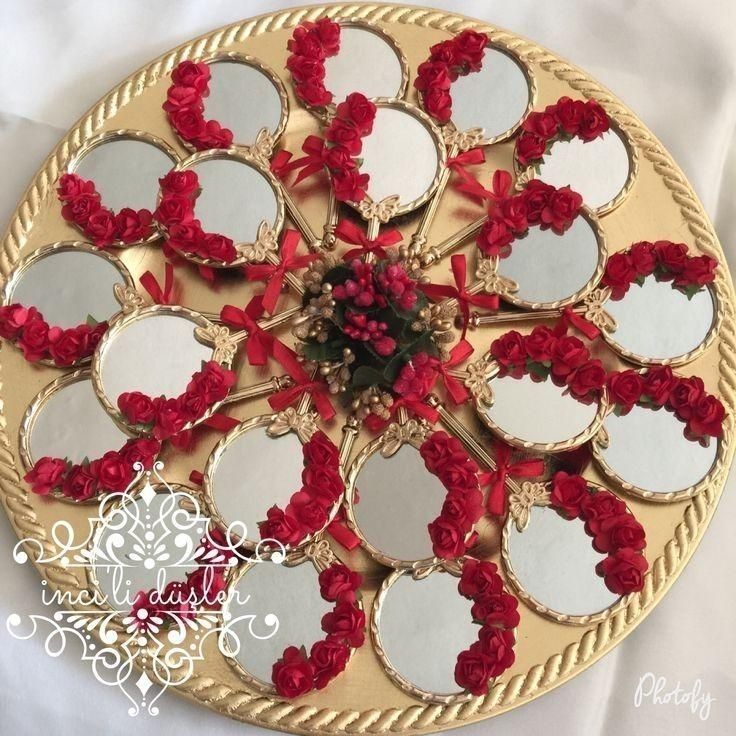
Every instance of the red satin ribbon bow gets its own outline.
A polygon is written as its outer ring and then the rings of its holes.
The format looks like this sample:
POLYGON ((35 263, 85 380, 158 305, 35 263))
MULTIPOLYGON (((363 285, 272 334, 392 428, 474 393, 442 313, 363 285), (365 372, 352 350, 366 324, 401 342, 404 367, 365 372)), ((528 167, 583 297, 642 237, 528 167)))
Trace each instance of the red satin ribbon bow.
POLYGON ((271 315, 275 310, 286 273, 297 269, 304 268, 317 258, 317 254, 307 254, 296 256, 296 251, 301 239, 300 233, 295 230, 287 229, 282 238, 280 251, 281 255, 281 260, 279 264, 259 264, 247 265, 244 269, 245 278, 250 281, 267 281, 262 301, 264 309, 271 315))
POLYGON ((270 165, 271 172, 279 179, 285 181, 293 169, 291 164, 292 154, 288 150, 282 149, 275 154, 271 160, 270 165))
POLYGON ((148 292, 156 304, 163 305, 167 305, 174 302, 174 295, 177 285, 174 278, 174 266, 170 263, 165 264, 164 287, 161 286, 152 272, 148 271, 141 275, 139 280, 144 289, 148 292))
POLYGON ((403 398, 396 399, 390 408, 390 414, 389 418, 385 420, 374 414, 369 415, 365 420, 365 424, 371 432, 378 432, 390 423, 399 408, 404 407, 409 413, 420 417, 427 420, 431 424, 436 423, 439 417, 438 412, 433 408, 427 404, 421 401, 411 400, 403 398))
POLYGON ((337 225, 334 232, 335 236, 348 244, 361 246, 350 250, 343 255, 343 260, 348 261, 358 258, 367 253, 373 253, 379 258, 384 259, 388 257, 385 247, 395 245, 403 240, 402 234, 396 229, 385 230, 374 240, 370 240, 358 225, 348 220, 341 220, 337 225))
POLYGON ((297 358, 296 353, 259 326, 256 320, 263 315, 262 296, 255 296, 243 310, 231 305, 226 305, 221 309, 220 317, 224 324, 237 329, 242 329, 248 332, 245 347, 248 362, 252 365, 261 366, 266 364, 269 356, 273 358, 291 375, 304 372, 297 358))
POLYGON ((575 312, 572 307, 568 305, 562 310, 562 320, 566 325, 574 327, 590 340, 596 339, 600 334, 600 330, 590 321, 581 315, 575 312))
POLYGON ((453 298, 457 300, 464 319, 462 336, 464 339, 470 315, 470 305, 493 310, 497 310, 499 306, 499 300, 498 295, 484 294, 469 294, 466 287, 467 267, 465 254, 456 254, 451 257, 451 266, 456 286, 433 284, 419 284, 419 288, 433 301, 438 301, 445 298, 453 298))
POLYGON ((305 393, 309 393, 322 421, 328 421, 334 418, 336 412, 329 399, 329 392, 325 383, 317 380, 312 380, 299 365, 299 370, 291 377, 296 381, 295 385, 271 395, 268 400, 271 407, 277 412, 282 411, 294 403, 305 393))
POLYGON ((298 175, 294 183, 297 184, 302 181, 317 173, 324 168, 323 160, 324 148, 324 140, 318 136, 310 135, 305 140, 302 146, 302 150, 306 155, 289 163, 287 167, 287 171, 300 170, 298 175))
POLYGON ((523 460, 513 464, 509 464, 512 448, 504 443, 498 443, 496 457, 497 468, 494 472, 481 475, 481 485, 490 485, 487 500, 487 509, 490 514, 501 515, 505 514, 505 503, 506 499, 505 484, 507 477, 514 477, 527 478, 541 475, 545 468, 544 462, 541 458, 523 460))
POLYGON ((352 550, 356 548, 360 545, 360 538, 346 525, 344 508, 340 507, 334 519, 327 527, 327 532, 342 546, 348 550, 352 550))
POLYGON ((472 198, 482 202, 487 200, 492 203, 497 203, 507 198, 511 189, 512 183, 512 178, 508 171, 500 169, 494 172, 492 179, 492 188, 489 190, 482 186, 478 180, 463 170, 462 181, 455 187, 460 191, 466 194, 472 198))
POLYGON ((467 166, 481 164, 486 161, 484 149, 480 147, 477 147, 461 153, 456 156, 448 158, 446 162, 447 167, 464 179, 469 178, 472 182, 472 176, 465 170, 467 166))
POLYGON ((461 380, 449 374, 448 370, 462 363, 473 353, 474 349, 470 343, 465 339, 461 339, 450 351, 450 357, 446 362, 436 361, 435 368, 438 377, 442 380, 446 391, 454 404, 458 405, 464 403, 469 399, 469 392, 463 384, 461 380))

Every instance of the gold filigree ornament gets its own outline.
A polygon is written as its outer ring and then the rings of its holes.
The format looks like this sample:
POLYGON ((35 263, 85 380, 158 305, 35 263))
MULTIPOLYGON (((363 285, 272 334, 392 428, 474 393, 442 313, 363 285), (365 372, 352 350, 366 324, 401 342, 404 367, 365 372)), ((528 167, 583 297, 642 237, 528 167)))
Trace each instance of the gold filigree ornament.
MULTIPOLYGON (((676 504, 637 503, 637 517, 647 531, 650 569, 641 592, 623 598, 617 606, 573 629, 567 621, 542 614, 522 596, 517 661, 483 696, 454 703, 430 702, 402 688, 381 671, 368 642, 339 682, 292 702, 241 677, 217 652, 210 651, 178 688, 182 694, 223 715, 268 728, 303 734, 425 734, 480 721, 524 704, 577 675, 622 641, 665 595, 703 537, 721 495, 734 452, 733 418, 736 411, 736 331, 734 292, 723 251, 697 197, 668 153, 631 111, 586 74, 536 44, 504 30, 450 13, 407 6, 360 4, 303 7, 241 21, 188 42, 152 61, 113 89, 69 130, 32 180, 10 222, 1 244, 0 273, 7 284, 20 260, 51 242, 75 239, 74 230, 62 219, 54 188, 78 155, 99 136, 133 128, 155 131, 180 151, 160 109, 172 69, 183 60, 200 60, 216 54, 250 54, 278 72, 277 80, 289 82, 284 67, 287 43, 297 24, 326 17, 364 21, 389 32, 413 66, 428 55, 428 47, 468 28, 488 33, 491 44, 522 62, 542 101, 562 96, 598 101, 625 138, 633 161, 627 190, 599 221, 609 238, 620 245, 676 231, 694 253, 711 256, 720 262, 712 292, 716 297, 717 320, 710 341, 698 352, 697 372, 725 405, 727 416, 719 463, 699 493, 676 504)), ((88 588, 86 576, 53 559, 59 546, 51 531, 59 519, 78 531, 87 529, 92 510, 88 506, 53 503, 30 493, 16 441, 24 412, 40 388, 59 377, 60 371, 44 365, 28 366, 19 351, 1 349, 0 412, 0 493, 12 527, 35 562, 41 549, 47 554, 36 566, 49 589, 71 597, 88 588)), ((452 249, 469 255, 476 250, 456 198, 444 197, 422 253, 430 277, 448 272, 445 258, 452 249), (445 239, 452 248, 436 247, 445 239), (465 229, 467 238, 454 238, 465 229)), ((390 570, 364 549, 349 552, 349 565, 364 575, 363 594, 371 604, 390 570)), ((299 228, 304 232, 325 222, 327 184, 299 190, 299 228)), ((187 304, 212 311, 221 307, 221 298, 186 268, 177 273, 187 304)), ((281 142, 294 151, 308 134, 319 134, 318 122, 301 110, 294 109, 281 142)), ((491 365, 477 360, 462 377, 477 402, 491 403, 491 365)), ((162 257, 153 246, 120 250, 119 257, 135 278, 162 257)), ((173 480, 186 478, 209 446, 197 456, 166 450, 166 473, 173 480)), ((347 444, 341 458, 345 467, 354 465, 364 448, 367 430, 352 422, 347 435, 359 437, 353 454, 347 444)), ((128 305, 108 331, 149 309, 131 290, 122 301, 128 305)), ((240 282, 223 286, 244 305, 261 287, 240 282)), ((466 336, 480 356, 486 351, 494 335, 472 330, 466 336)), ((405 212, 398 223, 407 239, 420 222, 421 212, 405 212)), ((605 355, 608 368, 625 369, 636 357, 610 353, 605 355)), ((248 159, 256 169, 266 153, 264 139, 248 159)), ((468 425, 474 419, 471 406, 450 409, 468 425)), ((478 174, 487 179, 501 153, 500 147, 478 174)), ((497 547, 497 538, 483 527, 479 530, 490 550, 497 547)), ((337 442, 344 421, 322 427, 337 442)), ((217 443, 215 433, 203 433, 203 443, 217 443)), ((409 85, 406 104, 419 101, 409 85)), ((443 153, 446 145, 438 131, 438 145, 443 153)), ((416 207, 433 202, 432 192, 416 207)), ((345 421, 349 410, 338 408, 340 418, 345 421)), ((253 368, 244 365, 241 371, 253 377, 253 368)), ((261 430, 274 420, 269 412, 261 430)), ((231 151, 201 154, 231 156, 231 151)), ((585 474, 600 478, 593 467, 585 474)), ((427 565, 414 567, 419 576, 427 565)))
POLYGON ((482 283, 484 291, 489 294, 496 294, 502 297, 507 297, 517 291, 519 287, 517 283, 512 279, 500 275, 498 271, 499 265, 499 258, 479 258, 476 270, 476 276, 482 283))
POLYGON ((549 491, 544 483, 534 483, 527 481, 522 483, 518 490, 509 494, 508 500, 510 517, 514 522, 517 529, 521 532, 525 530, 529 522, 531 507, 535 505, 547 505, 549 501, 549 491))

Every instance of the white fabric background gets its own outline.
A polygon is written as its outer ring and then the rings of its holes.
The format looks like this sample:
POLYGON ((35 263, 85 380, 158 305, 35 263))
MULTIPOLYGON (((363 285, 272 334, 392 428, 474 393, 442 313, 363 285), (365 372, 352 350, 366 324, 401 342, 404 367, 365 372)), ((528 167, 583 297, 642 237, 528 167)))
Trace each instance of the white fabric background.
MULTIPOLYGON (((535 40, 582 67, 621 97, 663 142, 686 173, 714 222, 733 269, 736 265, 736 142, 733 135, 736 121, 736 4, 731 0, 575 0, 544 2, 535 0, 435 0, 438 6, 487 20, 535 40)), ((582 675, 547 696, 509 714, 462 730, 468 736, 489 733, 505 736, 521 732, 613 736, 619 734, 719 735, 734 732, 736 629, 733 624, 735 551, 732 522, 736 509, 733 477, 711 526, 695 556, 667 597, 625 642, 582 675), (689 688, 697 677, 715 699, 709 721, 701 722, 684 707, 645 704, 636 709, 632 697, 640 675, 650 671, 689 688)), ((0 161, 2 165, 0 220, 3 228, 30 178, 57 141, 86 109, 132 71, 184 40, 244 17, 291 6, 294 2, 218 0, 4 0, 0 5, 0 161)), ((60 736, 84 733, 156 735, 202 733, 243 735, 267 732, 228 720, 171 695, 163 697, 159 717, 130 720, 120 693, 97 683, 73 650, 54 660, 45 657, 40 641, 17 642, 1 626, 0 635, 0 733, 22 736, 50 732, 60 736)), ((18 567, 10 558, 15 539, 4 516, 0 514, 0 623, 11 613, 41 612, 39 579, 33 570, 18 567)))

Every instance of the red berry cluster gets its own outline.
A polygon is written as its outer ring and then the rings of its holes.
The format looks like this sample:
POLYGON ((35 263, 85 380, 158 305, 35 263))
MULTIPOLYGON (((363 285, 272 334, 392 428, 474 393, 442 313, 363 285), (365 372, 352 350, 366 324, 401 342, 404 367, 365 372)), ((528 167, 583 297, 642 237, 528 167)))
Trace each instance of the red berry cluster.
POLYGON ((443 559, 456 559, 466 553, 466 541, 475 524, 483 516, 483 495, 480 489, 478 466, 469 456, 458 439, 450 436, 443 430, 432 433, 421 445, 420 454, 428 471, 437 476, 448 491, 439 516, 428 525, 434 556, 443 559))
POLYGON ((233 133, 215 120, 204 120, 204 100, 209 94, 210 69, 205 62, 182 61, 172 72, 172 84, 168 89, 166 102, 162 105, 171 126, 180 138, 197 150, 204 150, 218 148, 227 148, 233 144, 233 133))
POLYGON ((586 533, 593 538, 593 546, 598 552, 608 554, 596 567, 597 574, 602 577, 609 590, 618 595, 641 591, 648 564, 642 553, 646 546, 646 536, 643 528, 619 498, 608 490, 592 490, 585 479, 578 475, 570 475, 561 471, 553 476, 550 497, 550 505, 567 519, 580 519, 584 521, 586 533))
POLYGON ((716 397, 707 393, 702 379, 697 376, 686 377, 675 376, 670 366, 655 366, 641 372, 632 369, 612 373, 607 377, 609 400, 615 405, 617 414, 625 416, 636 404, 656 409, 664 407, 686 425, 684 431, 686 438, 706 443, 709 437, 723 437, 723 426, 726 414, 722 402, 716 397))
POLYGON ((382 357, 390 356, 396 348, 396 341, 386 334, 388 327, 388 323, 369 318, 365 313, 355 312, 347 310, 345 314, 345 320, 343 326, 343 332, 351 339, 362 342, 369 343, 375 352, 382 357))
POLYGON ((426 112, 441 123, 449 121, 452 114, 452 99, 450 93, 451 85, 457 78, 480 70, 488 41, 488 35, 467 29, 454 38, 441 42, 430 47, 430 56, 426 61, 419 65, 414 85, 421 94, 421 103, 426 112))
POLYGON ((72 223, 99 248, 104 248, 115 242, 126 244, 139 242, 148 238, 154 232, 152 214, 147 208, 136 211, 130 208, 123 208, 116 214, 111 210, 102 206, 100 194, 96 190, 94 183, 75 174, 65 174, 60 178, 57 194, 62 204, 62 215, 65 221, 72 223))
POLYGON ((165 234, 164 248, 209 262, 228 264, 238 258, 238 252, 231 239, 220 234, 203 232, 199 221, 194 216, 195 203, 200 191, 197 173, 191 169, 180 171, 172 170, 163 178, 159 180, 162 193, 161 201, 153 215, 165 234))
POLYGON ((566 386, 573 397, 585 404, 597 400, 606 381, 607 374, 601 360, 592 358, 589 350, 579 338, 567 334, 559 327, 553 330, 545 326, 537 326, 527 336, 512 330, 493 341, 490 352, 500 367, 499 375, 517 378, 529 374, 534 381, 542 381, 550 377, 557 386, 566 386))
POLYGON ((369 174, 360 173, 360 154, 362 150, 362 139, 371 134, 377 110, 375 104, 359 93, 353 93, 337 106, 336 114, 325 132, 325 142, 322 152, 322 163, 328 169, 336 199, 340 201, 359 202, 365 198, 369 181, 369 174))
POLYGON ((531 112, 522 125, 522 132, 516 141, 515 154, 518 163, 522 166, 539 163, 552 142, 559 139, 567 140, 576 137, 585 142, 589 142, 603 135, 610 127, 609 117, 599 103, 593 100, 585 101, 562 97, 555 104, 547 106, 544 111, 531 112))
POLYGON ((51 360, 57 367, 65 367, 87 358, 92 354, 108 326, 107 322, 100 322, 92 326, 85 324, 66 329, 48 324, 41 313, 34 307, 26 307, 17 303, 0 307, 0 336, 14 343, 21 349, 26 360, 30 362, 37 362, 43 360, 51 360))
POLYGON ((175 398, 158 397, 152 398, 138 391, 122 393, 117 400, 118 408, 126 421, 151 433, 158 440, 168 439, 185 429, 187 424, 193 423, 205 416, 210 409, 227 396, 236 379, 234 372, 221 366, 218 362, 211 360, 203 364, 202 369, 194 374, 184 393, 175 398))
POLYGON ((514 646, 515 638, 512 629, 519 625, 518 600, 504 591, 503 582, 494 563, 470 558, 464 562, 458 589, 460 594, 474 602, 471 611, 473 620, 481 626, 477 641, 458 655, 454 674, 456 683, 476 696, 487 694, 490 681, 512 666, 515 660, 514 646))
POLYGON ((47 495, 52 491, 61 493, 65 496, 77 502, 87 501, 99 493, 125 491, 135 477, 134 465, 139 462, 145 469, 149 469, 160 451, 160 444, 157 440, 147 439, 132 439, 127 441, 121 450, 107 452, 100 458, 92 461, 86 460, 79 464, 73 464, 66 459, 47 457, 41 457, 24 477, 32 492, 41 495, 47 495))
POLYGON ((286 648, 281 658, 272 667, 272 681, 278 694, 287 698, 299 697, 315 689, 320 690, 345 669, 352 649, 361 647, 365 639, 365 614, 357 601, 356 592, 362 583, 362 576, 343 565, 336 563, 319 573, 320 592, 323 599, 335 603, 334 609, 322 617, 322 628, 328 636, 313 644, 308 657, 304 647, 291 646, 286 648))
POLYGON ((512 194, 512 176, 506 171, 497 169, 492 178, 492 190, 487 190, 467 172, 461 172, 459 189, 471 197, 489 201, 487 218, 476 239, 477 246, 486 256, 504 258, 510 255, 512 242, 525 236, 531 226, 537 226, 543 230, 550 229, 558 235, 564 234, 578 216, 583 204, 582 197, 568 187, 558 189, 539 180, 531 180, 519 194, 512 194))
POLYGON ((287 47, 291 54, 287 60, 286 68, 291 72, 295 93, 300 100, 309 106, 326 106, 332 102, 333 96, 324 86, 325 74, 325 60, 338 54, 340 46, 340 25, 328 18, 323 18, 315 22, 304 22, 296 27, 287 47))
POLYGON ((439 361, 425 352, 418 352, 408 361, 402 367, 392 387, 394 393, 408 401, 422 401, 432 388, 438 376, 439 361))
POLYGON ((609 257, 601 284, 611 288, 611 300, 621 300, 634 282, 641 286, 646 277, 653 274, 658 281, 671 281, 673 288, 679 289, 690 298, 707 284, 712 283, 715 279, 716 260, 706 255, 696 256, 689 256, 687 244, 668 241, 647 242, 643 241, 634 244, 626 250, 615 253, 609 257))
POLYGON ((291 496, 289 503, 284 511, 275 505, 268 510, 266 520, 258 524, 261 540, 274 540, 285 546, 293 546, 299 544, 310 535, 319 531, 327 525, 332 508, 339 502, 345 488, 340 472, 339 450, 322 431, 317 431, 302 447, 304 467, 301 480, 302 484, 301 488, 291 496))

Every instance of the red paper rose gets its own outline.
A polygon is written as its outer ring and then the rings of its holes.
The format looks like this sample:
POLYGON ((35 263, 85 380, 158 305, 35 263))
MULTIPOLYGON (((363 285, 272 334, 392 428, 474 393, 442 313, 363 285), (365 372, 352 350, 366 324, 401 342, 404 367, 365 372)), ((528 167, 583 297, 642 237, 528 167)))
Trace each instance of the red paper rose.
POLYGON ((427 113, 441 123, 449 121, 451 117, 452 98, 447 90, 439 87, 431 86, 424 94, 423 99, 424 107, 427 113))
POLYGON ((507 629, 516 627, 521 619, 518 612, 518 600, 513 596, 503 592, 484 597, 474 603, 471 609, 473 620, 487 626, 507 629))
POLYGON ((670 394, 676 382, 672 369, 668 366, 653 366, 648 369, 644 376, 643 396, 656 406, 663 406, 668 402, 670 394))
POLYGON ((479 249, 486 255, 490 257, 497 256, 504 257, 510 252, 509 247, 515 238, 515 234, 509 226, 503 219, 495 217, 489 217, 483 225, 476 239, 476 243, 479 249))
POLYGON ((169 171, 163 178, 159 179, 159 183, 162 190, 167 193, 178 195, 184 197, 189 197, 197 192, 199 185, 198 180, 198 176, 194 170, 189 169, 180 171, 174 170, 169 171))
POLYGON ((295 89, 296 95, 307 104, 313 106, 321 106, 328 105, 332 100, 332 94, 326 90, 324 84, 320 81, 312 80, 296 85, 295 89))
POLYGON ((168 116, 171 124, 175 130, 184 140, 191 141, 195 141, 205 133, 206 126, 202 112, 197 108, 184 108, 169 112, 168 116))
POLYGON ((523 130, 545 140, 549 140, 557 134, 558 127, 558 123, 555 117, 552 113, 545 111, 537 111, 529 114, 524 122, 522 126, 523 130))
POLYGON ((540 220, 540 226, 543 230, 549 228, 559 235, 563 234, 570 226, 579 213, 583 203, 582 196, 568 187, 563 187, 550 194, 546 207, 541 211, 540 220))
POLYGON ((338 602, 332 611, 325 614, 322 619, 322 629, 331 637, 345 642, 352 647, 361 647, 365 637, 365 612, 351 601, 338 602))
POLYGON ((567 383, 571 393, 576 399, 583 400, 597 395, 606 383, 606 371, 602 363, 599 359, 593 359, 588 361, 581 366, 568 376, 567 383))
POLYGON ((283 697, 294 698, 312 691, 315 672, 313 666, 303 653, 296 647, 291 646, 285 649, 281 659, 273 665, 272 674, 272 681, 278 694, 283 697))
POLYGON ((314 687, 319 690, 324 688, 332 679, 345 670, 350 654, 350 649, 345 643, 331 639, 316 641, 311 649, 309 659, 314 671, 314 687))
POLYGON ((284 545, 289 545, 298 543, 305 536, 304 531, 298 521, 292 516, 287 514, 281 509, 276 506, 272 506, 267 512, 267 520, 258 523, 261 539, 272 539, 284 545))
POLYGON ((313 434, 308 442, 303 445, 303 456, 306 463, 311 464, 323 465, 337 468, 339 464, 339 451, 336 445, 320 430, 313 434))
POLYGON ((526 351, 528 356, 533 362, 549 364, 553 357, 558 337, 553 330, 545 326, 537 326, 532 331, 524 340, 526 351))
POLYGON ((627 414, 631 409, 640 399, 644 390, 645 384, 644 379, 636 370, 631 369, 614 373, 609 376, 608 383, 609 400, 617 406, 620 414, 627 414))
POLYGON ((285 513, 294 517, 302 528, 308 533, 314 533, 320 530, 327 524, 328 518, 328 513, 327 509, 331 507, 322 502, 326 497, 314 496, 311 492, 301 491, 292 495, 289 503, 286 508, 285 513))
POLYGON ((488 691, 488 684, 492 676, 494 661, 479 649, 472 649, 465 650, 458 655, 454 673, 455 682, 462 688, 477 696, 485 695, 488 691))
POLYGON ((136 463, 140 463, 145 469, 149 469, 161 448, 161 443, 154 439, 129 439, 120 451, 120 455, 123 461, 133 470, 136 463))
POLYGON ((101 207, 92 213, 84 226, 85 232, 92 240, 95 245, 102 248, 109 245, 115 240, 116 232, 116 222, 114 213, 111 210, 101 207))
POLYGON ((425 61, 418 66, 417 71, 417 76, 414 83, 415 87, 421 92, 423 92, 434 89, 444 91, 449 90, 453 81, 451 77, 446 64, 441 61, 425 61))
POLYGON ((668 241, 658 241, 653 245, 660 265, 666 272, 666 275, 671 278, 681 273, 687 261, 688 255, 687 246, 682 243, 675 243, 668 241))
POLYGON ((85 326, 80 328, 72 328, 61 330, 52 328, 49 332, 49 344, 48 348, 49 354, 57 366, 69 366, 79 359, 86 356, 86 339, 89 327, 85 326))
POLYGON ((459 592, 464 596, 476 600, 484 599, 492 595, 501 593, 503 589, 503 584, 496 565, 489 561, 482 561, 470 558, 464 561, 461 578, 458 585, 459 592))
POLYGON ((678 378, 670 393, 668 405, 675 411, 677 417, 684 421, 690 420, 694 413, 694 408, 706 394, 704 383, 700 377, 693 376, 688 378, 678 378))
POLYGON ((461 528, 470 529, 482 516, 484 511, 483 502, 483 494, 477 487, 476 489, 463 492, 455 490, 451 491, 446 497, 441 510, 441 516, 454 522, 461 528))
POLYGON ((553 507, 568 519, 578 518, 581 514, 582 503, 589 494, 587 481, 579 475, 570 475, 563 471, 558 471, 552 479, 552 489, 550 495, 550 500, 553 507))
POLYGON ((675 285, 684 285, 686 286, 697 285, 701 286, 713 282, 715 278, 715 269, 717 266, 717 261, 709 256, 704 255, 689 257, 685 263, 681 273, 674 280, 675 285))
POLYGON ((420 454, 423 459, 428 470, 432 473, 437 474, 446 464, 450 463, 454 464, 464 462, 466 457, 462 444, 458 438, 452 437, 443 431, 436 431, 420 446, 420 454))
POLYGON ((198 391, 203 394, 210 405, 214 404, 226 398, 229 392, 230 388, 235 384, 236 378, 234 371, 226 368, 216 361, 212 360, 205 363, 200 371, 194 377, 186 389, 198 391))
POLYGON ((172 72, 172 80, 175 84, 196 89, 201 94, 206 93, 211 74, 209 67, 206 63, 200 62, 195 62, 187 60, 182 62, 175 67, 172 72))
POLYGON ((567 135, 573 136, 577 134, 583 119, 585 104, 582 100, 574 100, 568 97, 561 97, 555 105, 551 106, 551 113, 554 115, 561 130, 567 135))
POLYGON ((502 368, 502 375, 510 375, 517 378, 523 375, 526 363, 526 350, 524 337, 517 331, 513 330, 506 333, 492 342, 490 351, 492 356, 502 368))
POLYGON ((692 414, 689 420, 688 427, 689 434, 697 438, 706 437, 710 436, 719 438, 723 436, 723 423, 725 416, 725 409, 721 401, 714 396, 707 395, 699 398, 697 402, 692 409, 692 414))
POLYGON ((551 196, 556 190, 552 185, 547 184, 542 181, 537 179, 532 179, 525 187, 521 195, 525 199, 527 214, 527 219, 530 224, 540 224, 542 220, 542 214, 547 207, 551 196))
POLYGON ((376 105, 359 92, 354 92, 346 97, 345 101, 339 104, 336 109, 336 113, 337 117, 350 122, 355 126, 362 137, 366 136, 371 133, 375 116, 377 111, 376 105))
POLYGON ((565 379, 574 371, 579 368, 589 360, 589 352, 581 340, 574 336, 570 335, 563 335, 558 338, 555 347, 551 370, 553 377, 565 379))
POLYGON ((155 419, 156 411, 152 399, 143 393, 135 391, 136 392, 125 392, 118 397, 117 404, 119 409, 128 422, 132 424, 140 424, 145 425, 152 424, 155 419))
POLYGON ((197 605, 203 605, 209 608, 218 608, 224 601, 224 597, 223 593, 226 586, 224 575, 219 568, 211 566, 202 566, 187 574, 187 582, 192 594, 193 602, 197 605))
POLYGON ((646 547, 646 536, 643 527, 631 514, 623 513, 616 516, 609 517, 601 521, 593 541, 594 548, 599 552, 613 552, 625 548, 641 551, 646 547))
POLYGON ((24 480, 30 485, 33 492, 39 495, 46 495, 51 491, 61 486, 66 468, 66 464, 63 459, 48 457, 42 457, 36 462, 31 470, 24 476, 24 480))
POLYGON ((339 499, 344 490, 344 484, 340 475, 333 467, 327 466, 319 466, 314 464, 308 466, 303 469, 301 478, 303 486, 308 493, 314 497, 325 499, 324 506, 330 505, 339 499))
POLYGON ((611 255, 608 260, 602 282, 603 285, 611 288, 611 298, 614 300, 620 300, 627 292, 632 282, 636 280, 638 274, 637 269, 632 257, 628 253, 620 252, 611 255))
POLYGON ((547 147, 547 140, 531 132, 523 132, 517 140, 515 150, 517 159, 522 166, 526 166, 543 158, 547 147))
POLYGON ((648 276, 654 272, 657 264, 657 258, 653 244, 648 242, 638 242, 631 246, 629 252, 632 265, 637 276, 648 276))
POLYGON ((609 120, 607 115, 599 103, 593 100, 587 100, 584 105, 582 118, 579 127, 577 135, 585 142, 591 141, 598 137, 602 136, 610 127, 609 120))
POLYGON ((90 465, 89 471, 96 479, 100 489, 116 492, 120 492, 125 490, 133 479, 133 469, 117 451, 109 451, 104 454, 102 458, 93 461, 90 465))
POLYGON ((27 308, 19 304, 13 304, 0 307, 0 337, 10 340, 16 339, 20 332, 26 323, 38 317, 39 313, 34 307, 27 308))
POLYGON ((514 650, 515 638, 512 631, 490 626, 483 626, 480 631, 478 644, 472 647, 482 652, 492 660, 491 677, 497 677, 514 664, 515 658, 514 650))
POLYGON ((644 581, 644 575, 648 567, 648 563, 642 554, 629 548, 623 548, 601 561, 596 567, 597 573, 604 577, 604 581, 609 590, 618 595, 624 595, 642 590, 644 581))
POLYGON ((359 588, 362 583, 362 576, 358 573, 350 570, 347 566, 337 563, 328 567, 319 573, 319 577, 320 593, 323 599, 331 602, 342 601, 352 602, 355 598, 354 593, 359 588))
POLYGON ((602 523, 609 518, 621 515, 626 512, 626 504, 612 493, 604 490, 600 490, 583 496, 580 506, 581 515, 585 522, 585 529, 587 534, 595 536, 598 532, 602 523))
POLYGON ((61 210, 63 218, 68 222, 72 222, 81 227, 85 228, 91 216, 101 208, 100 195, 94 191, 94 186, 92 182, 87 182, 92 188, 92 192, 84 192, 66 201, 61 210))
POLYGON ((332 183, 335 196, 338 201, 350 201, 357 202, 362 200, 366 196, 369 179, 369 175, 360 173, 357 169, 340 169, 332 172, 332 183))
POLYGON ((72 467, 64 479, 62 486, 62 491, 64 495, 78 502, 87 500, 93 497, 98 489, 97 479, 90 473, 88 469, 80 465, 77 465, 72 467))
POLYGON ((46 357, 49 346, 49 326, 41 317, 37 317, 26 322, 21 331, 18 341, 18 345, 22 349, 25 359, 31 362, 36 362, 46 357))
POLYGON ((465 458, 463 463, 448 463, 438 469, 437 474, 443 484, 448 490, 464 493, 468 493, 479 488, 478 472, 479 472, 478 466, 471 460, 465 458))
POLYGON ((455 51, 456 59, 462 63, 467 64, 469 71, 476 71, 480 69, 482 61, 488 41, 488 35, 471 30, 464 30, 454 40, 455 51))
POLYGON ((465 539, 468 532, 452 519, 440 516, 428 525, 429 536, 432 542, 433 554, 437 557, 443 559, 453 559, 462 556, 466 551, 465 539))

